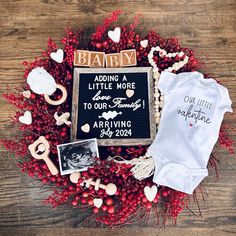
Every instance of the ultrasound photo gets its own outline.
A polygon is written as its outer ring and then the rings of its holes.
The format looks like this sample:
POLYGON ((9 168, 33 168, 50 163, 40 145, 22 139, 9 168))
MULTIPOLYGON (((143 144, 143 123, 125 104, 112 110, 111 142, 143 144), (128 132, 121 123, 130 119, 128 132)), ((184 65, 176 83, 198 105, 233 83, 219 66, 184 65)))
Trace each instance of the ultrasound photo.
POLYGON ((86 171, 87 169, 95 164, 96 160, 99 156, 98 148, 97 143, 97 139, 87 139, 89 140, 85 140, 71 143, 62 144, 57 146, 57 148, 59 159, 60 169, 61 175, 64 175, 69 174, 76 171, 86 171))

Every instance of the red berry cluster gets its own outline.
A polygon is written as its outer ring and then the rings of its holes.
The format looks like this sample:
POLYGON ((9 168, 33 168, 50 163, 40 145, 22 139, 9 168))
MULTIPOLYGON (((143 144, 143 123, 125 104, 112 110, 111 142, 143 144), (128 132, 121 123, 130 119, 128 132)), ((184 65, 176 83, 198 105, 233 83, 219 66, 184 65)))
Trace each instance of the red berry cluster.
POLYGON ((121 10, 115 10, 117 11, 113 11, 111 17, 105 18, 104 22, 103 23, 103 24, 97 26, 96 31, 96 32, 92 34, 91 39, 91 43, 93 44, 97 42, 101 42, 102 41, 102 37, 103 37, 105 33, 112 23, 117 21, 119 16, 122 12, 121 10))
POLYGON ((61 187, 61 186, 65 187, 68 186, 69 181, 67 176, 66 178, 59 175, 53 176, 50 172, 47 166, 43 161, 39 161, 35 159, 31 159, 30 161, 20 162, 19 161, 18 167, 22 168, 21 169, 21 172, 26 173, 30 176, 30 177, 39 179, 41 180, 43 184, 54 183, 56 187, 61 187))
POLYGON ((233 144, 234 144, 232 139, 230 138, 228 133, 227 130, 232 129, 234 128, 229 126, 230 125, 225 124, 225 125, 221 127, 219 134, 219 136, 218 141, 220 146, 225 149, 228 150, 229 153, 232 154, 234 153, 233 144))
MULTIPOLYGON (((134 179, 130 171, 131 166, 117 164, 112 161, 107 161, 107 157, 112 156, 120 156, 125 159, 129 159, 136 158, 143 155, 146 151, 146 147, 140 145, 136 147, 106 147, 100 148, 101 159, 97 165, 82 174, 82 177, 76 185, 70 182, 68 176, 52 175, 43 161, 33 159, 32 157, 24 158, 18 164, 22 172, 28 173, 29 176, 41 180, 43 184, 49 184, 57 188, 53 193, 46 201, 56 207, 65 203, 69 203, 73 206, 83 209, 91 208, 95 215, 97 221, 110 226, 115 226, 123 224, 129 224, 143 220, 149 217, 151 209, 155 209, 157 217, 161 215, 164 219, 171 218, 175 220, 178 215, 186 205, 185 201, 186 195, 177 191, 164 187, 159 187, 159 191, 152 203, 145 197, 143 190, 145 186, 150 186, 154 183, 149 179, 141 181, 134 179), (114 196, 108 196, 104 190, 100 189, 96 192, 93 186, 86 188, 80 185, 84 179, 91 178, 95 179, 100 178, 103 184, 113 183, 117 186, 118 190, 114 196), (93 198, 103 198, 103 203, 100 209, 94 207, 93 198), (164 208, 159 208, 159 202, 164 202, 164 208), (157 209, 164 211, 158 213, 157 209)), ((105 19, 104 23, 98 26, 90 41, 86 47, 82 48, 80 42, 82 31, 75 33, 67 28, 66 33, 61 42, 64 47, 65 58, 61 64, 57 63, 50 58, 50 53, 57 50, 58 46, 50 37, 48 41, 48 48, 42 54, 42 58, 36 59, 31 63, 24 61, 23 64, 26 68, 23 78, 27 78, 29 72, 34 68, 39 66, 43 67, 55 78, 56 82, 63 85, 67 88, 68 94, 72 94, 73 72, 73 56, 75 49, 85 49, 101 51, 108 53, 118 52, 125 49, 136 49, 137 55, 138 66, 150 66, 147 59, 147 55, 152 47, 157 45, 169 52, 183 51, 189 58, 189 62, 182 68, 177 73, 185 71, 193 71, 199 68, 203 64, 195 58, 193 51, 186 48, 181 48, 177 38, 165 39, 156 33, 151 31, 144 38, 135 32, 140 17, 135 15, 133 23, 121 27, 121 38, 119 43, 115 43, 107 36, 107 32, 112 23, 116 22, 122 11, 114 11, 110 17, 105 19), (140 41, 144 39, 148 39, 148 46, 144 48, 140 46, 140 41)), ((31 92, 31 95, 29 99, 23 97, 22 90, 29 90, 28 86, 25 82, 20 90, 15 90, 9 93, 3 94, 4 98, 10 103, 16 106, 20 110, 11 118, 15 128, 22 131, 22 137, 16 136, 14 140, 0 140, 7 150, 13 151, 17 156, 24 157, 29 156, 28 145, 34 142, 38 137, 42 135, 46 137, 50 144, 50 157, 58 167, 58 159, 56 145, 68 142, 70 134, 70 127, 66 125, 58 126, 55 124, 54 113, 71 112, 71 96, 69 96, 66 102, 59 106, 52 106, 46 103, 44 97, 31 92), (25 110, 30 111, 34 120, 31 125, 20 124, 18 120, 25 110)), ((155 52, 154 59, 161 71, 182 59, 177 56, 173 58, 162 58, 155 52)), ((231 154, 233 151, 233 144, 224 127, 221 130, 219 136, 219 143, 221 147, 226 148, 231 154)), ((59 99, 61 94, 56 91, 52 96, 52 99, 59 99)), ((212 156, 209 163, 216 166, 216 158, 212 156)))
MULTIPOLYGON (((106 160, 102 161, 100 160, 97 165, 87 171, 82 173, 82 177, 79 179, 78 184, 70 185, 65 189, 59 193, 58 191, 54 192, 46 201, 55 206, 57 206, 70 200, 72 205, 83 209, 91 208, 93 212, 97 214, 96 222, 97 221, 110 226, 116 226, 133 222, 138 220, 142 220, 145 216, 149 214, 153 204, 157 204, 161 196, 165 198, 166 197, 165 192, 161 195, 162 191, 156 195, 156 196, 152 204, 145 196, 143 190, 145 186, 152 186, 152 180, 139 181, 134 178, 129 170, 131 166, 117 164, 112 161, 107 162, 106 160), (90 178, 96 179, 100 177, 102 184, 115 183, 117 187, 117 191, 115 196, 110 196, 102 189, 95 191, 93 186, 86 188, 81 185, 84 179, 88 179, 90 178), (95 208, 93 201, 94 198, 103 198, 103 205, 99 208, 95 208)), ((173 191, 169 189, 169 193, 173 191)))
POLYGON ((178 191, 172 191, 171 189, 165 188, 161 191, 162 196, 165 196, 164 200, 165 206, 165 214, 166 218, 167 218, 171 217, 174 221, 175 224, 177 217, 184 207, 188 205, 188 203, 186 200, 186 194, 178 191))

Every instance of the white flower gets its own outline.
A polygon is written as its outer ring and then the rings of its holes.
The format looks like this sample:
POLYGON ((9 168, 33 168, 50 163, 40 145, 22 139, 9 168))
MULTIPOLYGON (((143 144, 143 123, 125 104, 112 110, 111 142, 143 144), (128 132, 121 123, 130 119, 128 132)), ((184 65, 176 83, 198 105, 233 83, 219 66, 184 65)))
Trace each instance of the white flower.
POLYGON ((27 79, 27 83, 28 83, 32 91, 37 94, 46 94, 50 96, 51 95, 56 91, 56 83, 54 78, 42 67, 37 67, 31 71, 28 75, 27 79))

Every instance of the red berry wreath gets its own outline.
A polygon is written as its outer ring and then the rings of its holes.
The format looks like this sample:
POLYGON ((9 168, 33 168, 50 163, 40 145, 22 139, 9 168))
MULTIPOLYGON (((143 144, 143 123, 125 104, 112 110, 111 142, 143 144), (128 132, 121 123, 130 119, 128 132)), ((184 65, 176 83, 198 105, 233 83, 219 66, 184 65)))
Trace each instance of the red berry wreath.
MULTIPOLYGON (((58 115, 71 110, 72 96, 68 96, 66 102, 54 107, 46 102, 43 95, 39 95, 29 90, 28 84, 24 83, 21 89, 3 94, 4 98, 19 109, 11 120, 22 132, 22 137, 17 136, 14 140, 0 140, 6 149, 14 152, 19 158, 18 168, 23 172, 47 185, 53 186, 53 192, 45 202, 50 204, 54 207, 64 204, 72 205, 80 210, 91 209, 91 214, 97 222, 110 226, 115 226, 134 223, 148 218, 152 208, 154 209, 158 222, 165 222, 169 218, 175 221, 178 215, 183 209, 188 207, 189 198, 197 198, 197 190, 190 196, 161 185, 152 203, 148 200, 143 191, 145 186, 152 186, 152 179, 137 180, 133 177, 130 165, 118 163, 106 158, 118 156, 128 160, 144 155, 146 151, 146 146, 119 146, 99 147, 100 161, 94 166, 83 172, 77 183, 72 183, 67 175, 52 175, 44 161, 33 158, 29 153, 28 146, 41 136, 44 136, 50 145, 50 158, 58 167, 57 145, 70 142, 70 124, 56 125, 54 115, 56 111, 58 115), (99 178, 103 184, 114 183, 117 188, 115 195, 111 196, 102 188, 95 190, 93 186, 82 187, 83 178, 95 180, 99 178), (28 124, 19 123, 19 119, 25 111, 29 111, 32 115, 32 123, 28 124)), ((175 73, 196 71, 204 64, 195 58, 193 50, 186 48, 181 48, 176 38, 165 39, 156 33, 151 31, 144 38, 135 31, 139 21, 140 16, 135 16, 133 23, 121 27, 121 37, 119 43, 114 43, 107 35, 108 30, 117 20, 122 11, 114 11, 110 17, 105 19, 103 23, 96 28, 96 32, 92 34, 87 46, 82 48, 80 44, 83 31, 75 32, 68 29, 61 41, 64 53, 64 60, 60 64, 49 56, 59 48, 50 37, 48 41, 48 49, 42 53, 42 57, 31 63, 24 61, 25 71, 24 76, 25 80, 35 67, 43 67, 55 79, 56 83, 65 87, 68 95, 72 95, 74 50, 81 49, 104 52, 107 54, 129 49, 136 49, 137 59, 137 66, 149 66, 148 55, 151 48, 157 46, 169 53, 182 51, 188 58, 188 62, 175 73), (140 46, 140 40, 148 39, 148 45, 140 46)), ((154 52, 153 60, 161 72, 182 59, 177 55, 169 58, 154 52)), ((221 148, 224 148, 233 153, 232 142, 228 136, 225 128, 221 128, 218 144, 221 148)), ((208 168, 216 168, 217 156, 211 155, 208 168)), ((61 99, 61 93, 57 91, 51 96, 52 101, 61 99)))

